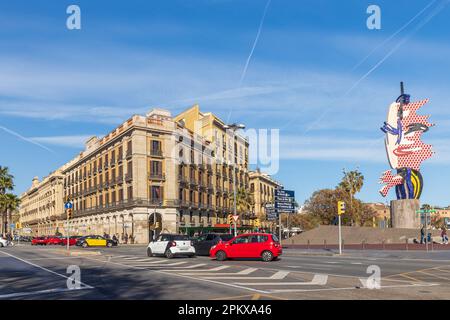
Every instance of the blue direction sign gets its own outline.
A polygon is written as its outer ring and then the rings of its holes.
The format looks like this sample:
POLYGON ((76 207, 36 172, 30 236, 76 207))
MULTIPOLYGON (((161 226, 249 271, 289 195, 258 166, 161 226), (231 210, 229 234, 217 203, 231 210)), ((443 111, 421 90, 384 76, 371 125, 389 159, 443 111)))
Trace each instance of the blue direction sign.
POLYGON ((67 209, 72 209, 73 207, 73 203, 71 202, 66 202, 64 206, 66 210, 67 209))
POLYGON ((266 204, 265 207, 267 218, 267 220, 271 221, 276 220, 278 216, 275 208, 274 204, 266 204))
POLYGON ((275 192, 275 209, 280 212, 291 213, 295 213, 295 192, 291 190, 277 189, 275 192))

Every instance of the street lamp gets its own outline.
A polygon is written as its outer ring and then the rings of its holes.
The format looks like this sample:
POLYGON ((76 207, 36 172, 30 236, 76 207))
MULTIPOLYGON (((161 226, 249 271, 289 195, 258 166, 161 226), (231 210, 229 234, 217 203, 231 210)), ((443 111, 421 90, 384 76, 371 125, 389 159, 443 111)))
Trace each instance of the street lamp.
MULTIPOLYGON (((232 145, 233 151, 234 149, 235 132, 240 129, 245 129, 245 125, 233 123, 233 124, 228 125, 224 125, 224 129, 227 130, 231 130, 233 134, 232 137, 233 144, 232 145)), ((236 176, 235 165, 235 161, 233 161, 233 187, 234 207, 234 216, 238 215, 237 214, 237 210, 236 197, 237 199, 236 190, 236 176)), ((237 234, 236 225, 236 221, 234 218, 234 236, 238 235, 237 234)))

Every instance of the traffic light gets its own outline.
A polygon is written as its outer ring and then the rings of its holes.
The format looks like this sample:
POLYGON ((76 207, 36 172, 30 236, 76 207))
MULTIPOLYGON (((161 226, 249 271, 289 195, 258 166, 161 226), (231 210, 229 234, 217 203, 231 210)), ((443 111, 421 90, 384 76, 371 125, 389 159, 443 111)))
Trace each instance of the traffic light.
POLYGON ((338 215, 346 214, 345 213, 346 209, 345 202, 343 201, 338 201, 338 215))
POLYGON ((254 219, 253 223, 254 227, 255 227, 259 228, 261 225, 260 220, 261 219, 257 218, 255 219, 254 219))
POLYGON ((67 217, 68 219, 72 219, 73 209, 67 209, 67 217))
POLYGON ((234 223, 233 215, 231 214, 229 214, 228 217, 228 224, 230 224, 230 225, 234 223))

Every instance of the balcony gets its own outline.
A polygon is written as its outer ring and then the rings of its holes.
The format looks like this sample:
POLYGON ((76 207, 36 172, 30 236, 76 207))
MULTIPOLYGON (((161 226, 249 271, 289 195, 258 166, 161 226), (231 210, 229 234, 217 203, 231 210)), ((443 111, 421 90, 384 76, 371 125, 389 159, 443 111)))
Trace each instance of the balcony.
POLYGON ((124 179, 122 175, 118 176, 117 175, 116 180, 117 184, 123 184, 124 179))
POLYGON ((132 181, 133 178, 132 175, 127 173, 125 176, 125 181, 128 182, 132 181))
POLYGON ((158 149, 151 149, 150 151, 150 155, 153 157, 163 157, 163 155, 162 150, 158 149))
POLYGON ((104 167, 104 168, 106 171, 109 167, 109 163, 107 162, 105 162, 104 167))
POLYGON ((116 163, 115 159, 111 159, 110 164, 111 167, 114 167, 116 163))
POLYGON ((148 176, 149 180, 157 180, 161 181, 165 180, 165 175, 164 173, 160 173, 156 172, 156 173, 151 172, 148 176))
POLYGON ((103 171, 103 167, 101 165, 98 169, 98 173, 101 173, 103 171))
POLYGON ((126 155, 126 159, 128 159, 132 157, 132 150, 127 150, 126 155))
POLYGON ((155 205, 155 206, 157 205, 162 206, 163 202, 163 199, 161 198, 151 198, 150 200, 149 198, 149 202, 151 205, 155 205))
POLYGON ((206 166, 203 164, 199 164, 198 166, 199 170, 204 172, 206 170, 206 166))
POLYGON ((222 192, 222 188, 218 185, 216 185, 216 194, 221 194, 222 192))
POLYGON ((178 182, 181 184, 187 184, 189 182, 187 178, 188 177, 186 177, 183 175, 179 175, 178 178, 178 182))
POLYGON ((207 171, 210 175, 211 174, 213 173, 213 169, 211 164, 208 164, 207 167, 207 171))
POLYGON ((191 177, 189 182, 190 186, 197 186, 198 184, 195 178, 193 177, 191 177))

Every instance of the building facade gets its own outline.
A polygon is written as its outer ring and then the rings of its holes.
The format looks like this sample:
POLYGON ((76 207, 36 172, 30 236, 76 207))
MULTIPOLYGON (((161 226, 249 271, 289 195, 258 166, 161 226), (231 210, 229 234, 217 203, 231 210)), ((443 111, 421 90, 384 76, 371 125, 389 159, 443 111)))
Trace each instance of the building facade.
MULTIPOLYGON (((102 138, 92 137, 86 143, 85 150, 58 170, 52 177, 34 185, 22 198, 21 221, 28 224, 47 223, 45 228, 34 228, 39 235, 54 233, 57 227, 64 235, 115 234, 121 239, 126 235, 132 237, 134 243, 145 243, 161 232, 191 233, 201 230, 222 231, 229 230, 228 215, 233 212, 233 188, 249 190, 248 163, 248 141, 239 135, 227 132, 222 121, 211 113, 201 113, 197 104, 174 118, 167 110, 155 109, 144 116, 135 115, 102 138), (69 200, 73 203, 73 213, 67 230, 63 203, 69 200), (55 211, 44 211, 36 201, 36 197, 43 197, 55 206, 55 211), (50 196, 44 184, 52 180, 54 191, 50 196)), ((242 229, 249 228, 250 224, 244 212, 238 212, 242 215, 237 226, 242 229)))
POLYGON ((270 223, 267 220, 267 218, 265 206, 268 204, 274 204, 275 200, 275 190, 278 188, 283 188, 282 184, 275 180, 269 175, 260 171, 258 168, 257 170, 249 172, 250 189, 250 193, 252 194, 254 202, 254 212, 257 217, 261 220, 264 227, 268 227, 270 223))
POLYGON ((39 235, 51 235, 63 231, 64 227, 61 220, 64 213, 63 195, 64 189, 64 177, 60 169, 45 177, 41 182, 37 177, 33 178, 31 187, 20 196, 21 202, 19 210, 19 217, 22 227, 31 229, 30 235, 36 236, 39 235))

